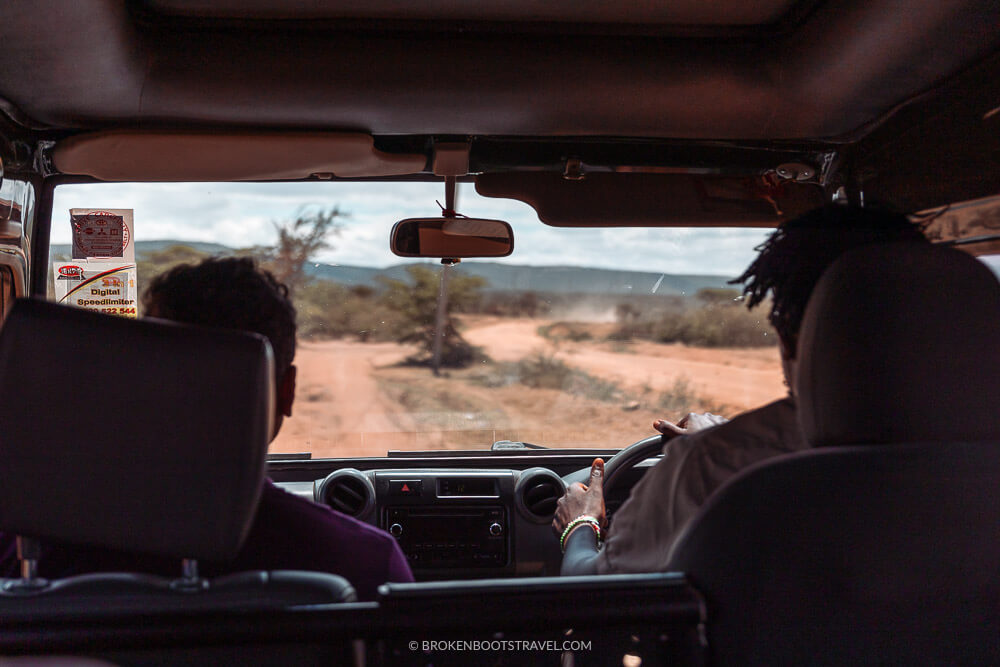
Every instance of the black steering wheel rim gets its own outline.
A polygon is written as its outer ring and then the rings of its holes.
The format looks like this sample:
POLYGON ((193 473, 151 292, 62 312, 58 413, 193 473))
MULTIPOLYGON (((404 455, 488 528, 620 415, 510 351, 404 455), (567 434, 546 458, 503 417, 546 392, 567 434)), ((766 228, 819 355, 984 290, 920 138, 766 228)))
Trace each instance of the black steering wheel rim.
MULTIPOLYGON (((605 471, 603 483, 603 491, 606 498, 614 491, 624 478, 622 471, 630 469, 642 461, 659 453, 667 442, 676 436, 672 434, 657 434, 638 441, 624 448, 605 462, 605 471)), ((590 467, 569 474, 563 477, 564 481, 567 485, 577 482, 586 484, 589 479, 590 467)))
POLYGON ((603 486, 605 496, 609 495, 617 486, 623 478, 622 471, 629 470, 642 461, 660 452, 666 442, 674 436, 658 434, 636 442, 622 449, 605 463, 603 486))

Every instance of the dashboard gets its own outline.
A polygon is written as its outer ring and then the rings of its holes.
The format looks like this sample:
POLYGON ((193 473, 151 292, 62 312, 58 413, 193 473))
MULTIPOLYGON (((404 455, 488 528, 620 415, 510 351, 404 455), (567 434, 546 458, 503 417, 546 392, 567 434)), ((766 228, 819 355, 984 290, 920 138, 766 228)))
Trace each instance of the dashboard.
MULTIPOLYGON (((384 459, 340 460, 344 463, 366 464, 371 467, 338 466, 334 461, 311 461, 304 465, 272 463, 269 475, 283 489, 381 528, 396 538, 418 580, 461 579, 558 575, 562 556, 550 526, 557 502, 567 487, 563 478, 589 465, 594 456, 609 456, 600 452, 576 457, 557 456, 546 465, 524 465, 535 461, 517 461, 524 467, 465 467, 456 458, 438 459, 435 466, 423 466, 421 461, 384 459), (321 477, 305 480, 309 468, 316 469, 325 463, 335 468, 321 477), (395 467, 374 467, 393 463, 402 464, 395 467)), ((632 485, 656 459, 651 459, 635 467, 621 497, 606 499, 610 511, 622 503, 632 485)))

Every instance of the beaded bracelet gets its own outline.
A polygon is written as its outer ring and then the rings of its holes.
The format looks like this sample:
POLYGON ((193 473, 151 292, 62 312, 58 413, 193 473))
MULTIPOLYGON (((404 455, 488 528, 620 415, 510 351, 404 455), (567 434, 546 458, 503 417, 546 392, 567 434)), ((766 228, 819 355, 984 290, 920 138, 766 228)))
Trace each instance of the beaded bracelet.
POLYGON ((588 525, 593 529, 597 537, 598 545, 601 541, 601 534, 600 523, 595 517, 588 515, 581 515, 568 523, 560 538, 560 546, 562 553, 565 553, 565 544, 571 532, 580 525, 588 525))

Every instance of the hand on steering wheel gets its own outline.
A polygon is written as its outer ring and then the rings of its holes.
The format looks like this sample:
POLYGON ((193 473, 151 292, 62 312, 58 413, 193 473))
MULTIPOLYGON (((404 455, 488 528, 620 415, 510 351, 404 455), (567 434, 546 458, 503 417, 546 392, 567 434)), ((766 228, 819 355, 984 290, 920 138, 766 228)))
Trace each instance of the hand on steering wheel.
POLYGON ((604 498, 614 494, 625 477, 622 471, 630 469, 642 461, 659 453, 667 442, 675 437, 723 423, 728 419, 709 413, 690 413, 675 424, 662 420, 654 421, 654 428, 661 433, 636 442, 621 450, 606 462, 596 458, 591 468, 578 470, 563 477, 567 487, 566 493, 559 502, 553 522, 553 528, 558 534, 569 521, 583 514, 596 517, 604 526, 606 519, 604 498), (600 468, 596 485, 594 477, 599 462, 600 468))
POLYGON ((605 463, 600 459, 596 459, 591 467, 579 470, 563 477, 567 487, 566 493, 559 501, 553 523, 553 530, 559 534, 568 522, 582 514, 593 516, 605 526, 607 518, 603 499, 616 490, 624 476, 621 471, 630 469, 640 462, 659 453, 665 443, 675 435, 652 435, 621 450, 605 463), (595 484, 594 473, 597 469, 601 470, 595 484))
MULTIPOLYGON (((674 437, 672 434, 659 434, 636 442, 621 450, 607 461, 604 465, 602 484, 605 497, 616 490, 622 479, 621 471, 629 469, 643 460, 659 453, 665 443, 674 437)), ((565 475, 563 479, 568 487, 575 483, 587 484, 591 471, 589 467, 565 475)))
POLYGON ((595 518, 603 529, 607 525, 604 500, 603 481, 605 465, 602 459, 596 458, 590 469, 590 476, 586 485, 580 482, 575 482, 568 485, 565 493, 558 501, 552 524, 553 531, 561 536, 568 523, 581 516, 587 516, 595 518))

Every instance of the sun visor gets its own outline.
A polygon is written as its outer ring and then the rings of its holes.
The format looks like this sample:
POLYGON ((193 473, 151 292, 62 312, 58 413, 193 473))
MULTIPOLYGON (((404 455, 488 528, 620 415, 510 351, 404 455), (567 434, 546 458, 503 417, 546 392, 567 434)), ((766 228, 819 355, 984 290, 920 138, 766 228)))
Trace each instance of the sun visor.
POLYGON ((915 214, 914 219, 923 226, 924 234, 933 242, 953 243, 959 248, 977 256, 1000 254, 1000 195, 952 204, 941 208, 926 210, 915 214))
POLYGON ((426 166, 426 156, 419 154, 391 154, 375 149, 373 136, 360 133, 270 133, 258 134, 114 131, 75 135, 57 143, 52 153, 54 165, 61 173, 87 175, 106 181, 235 181, 304 179, 316 173, 348 178, 392 176, 420 173, 426 166))
POLYGON ((818 184, 779 179, 772 174, 745 176, 706 176, 687 174, 627 173, 589 173, 580 180, 565 179, 560 173, 487 173, 476 177, 476 191, 483 196, 521 200, 533 207, 543 223, 559 227, 618 226, 772 226, 824 204, 823 190, 818 184))

